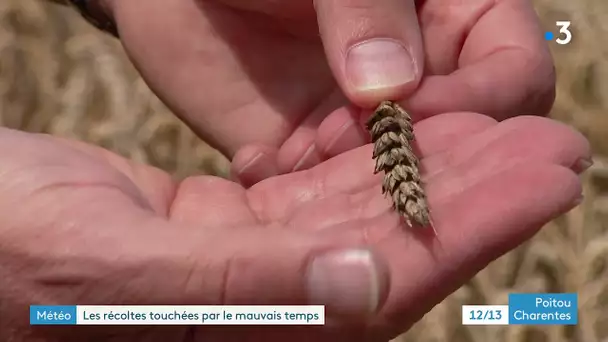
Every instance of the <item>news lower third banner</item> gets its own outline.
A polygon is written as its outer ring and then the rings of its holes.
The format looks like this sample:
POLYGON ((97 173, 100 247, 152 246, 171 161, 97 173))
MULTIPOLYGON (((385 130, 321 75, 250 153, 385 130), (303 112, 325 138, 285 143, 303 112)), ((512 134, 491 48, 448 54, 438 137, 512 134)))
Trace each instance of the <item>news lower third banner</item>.
POLYGON ((514 293, 509 294, 508 305, 462 305, 462 325, 576 325, 578 322, 578 302, 576 293, 514 293))
POLYGON ((309 306, 113 306, 89 306, 85 305, 65 306, 40 306, 32 305, 30 309, 30 325, 37 325, 325 325, 325 311, 324 306, 313 305, 309 306))

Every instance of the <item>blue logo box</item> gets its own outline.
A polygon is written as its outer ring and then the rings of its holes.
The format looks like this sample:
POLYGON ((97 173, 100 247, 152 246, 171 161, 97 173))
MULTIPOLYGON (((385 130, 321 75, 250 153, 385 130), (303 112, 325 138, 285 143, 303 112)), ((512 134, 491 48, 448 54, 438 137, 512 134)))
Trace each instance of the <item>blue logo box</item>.
POLYGON ((509 295, 509 325, 576 325, 578 322, 578 299, 576 293, 513 293, 509 295))
POLYGON ((77 310, 76 306, 50 306, 32 305, 30 308, 30 325, 75 325, 77 322, 77 310))

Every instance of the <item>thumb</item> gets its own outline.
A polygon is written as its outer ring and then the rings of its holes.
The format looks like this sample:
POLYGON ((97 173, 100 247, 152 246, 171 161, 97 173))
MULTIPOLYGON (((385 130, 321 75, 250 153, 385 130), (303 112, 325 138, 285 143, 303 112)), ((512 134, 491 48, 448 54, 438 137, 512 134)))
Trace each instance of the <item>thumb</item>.
POLYGON ((424 69, 423 46, 414 0, 315 0, 315 4, 321 36, 330 66, 341 88, 352 102, 362 107, 372 107, 384 100, 398 100, 406 97, 414 91, 419 83, 424 69))
POLYGON ((144 248, 138 257, 143 268, 138 273, 139 278, 144 271, 148 276, 145 283, 154 293, 143 291, 140 283, 134 288, 134 292, 145 293, 148 302, 220 305, 325 305, 327 315, 346 316, 356 319, 365 318, 380 308, 388 291, 388 267, 368 250, 346 247, 343 236, 335 242, 325 234, 300 232, 282 228, 254 228, 221 230, 214 233, 191 229, 182 230, 174 229, 164 229, 152 234, 148 232, 144 248))

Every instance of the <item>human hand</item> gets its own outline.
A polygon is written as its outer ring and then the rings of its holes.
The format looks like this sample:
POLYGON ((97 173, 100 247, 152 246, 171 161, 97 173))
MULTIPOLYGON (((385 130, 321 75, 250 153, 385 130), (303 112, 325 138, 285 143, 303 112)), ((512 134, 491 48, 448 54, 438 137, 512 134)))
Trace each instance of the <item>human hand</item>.
POLYGON ((371 107, 386 99, 406 100, 405 108, 411 111, 415 121, 436 114, 463 110, 484 113, 500 120, 518 114, 546 114, 553 103, 555 83, 552 60, 531 3, 525 0, 490 1, 482 0, 472 1, 438 0, 416 1, 416 9, 413 0, 293 0, 277 1, 259 0, 159 1, 124 1, 101 0, 117 22, 123 44, 134 63, 155 93, 204 139, 233 160, 233 173, 245 186, 274 175, 309 168, 328 158, 367 143, 369 138, 362 125, 371 107), (380 42, 365 48, 350 48, 364 41, 380 42), (390 39, 405 46, 405 50, 386 43, 390 39))
POLYGON ((112 336, 112 341, 187 341, 263 340, 378 341, 396 336, 497 257, 531 237, 544 224, 577 204, 582 189, 576 173, 588 166, 589 146, 583 137, 564 125, 540 117, 518 117, 498 124, 490 117, 469 113, 449 113, 421 121, 416 127, 425 181, 437 237, 405 228, 380 192, 380 175, 373 175, 371 144, 355 149, 307 170, 268 179, 248 189, 230 181, 208 176, 191 177, 175 185, 163 171, 128 161, 101 148, 51 137, 0 128, 0 340, 80 341, 112 336), (325 304, 329 325, 320 328, 234 327, 102 327, 34 328, 28 325, 28 308, 32 304, 147 304, 151 305, 254 304, 325 304), (339 324, 346 316, 348 325, 339 324))

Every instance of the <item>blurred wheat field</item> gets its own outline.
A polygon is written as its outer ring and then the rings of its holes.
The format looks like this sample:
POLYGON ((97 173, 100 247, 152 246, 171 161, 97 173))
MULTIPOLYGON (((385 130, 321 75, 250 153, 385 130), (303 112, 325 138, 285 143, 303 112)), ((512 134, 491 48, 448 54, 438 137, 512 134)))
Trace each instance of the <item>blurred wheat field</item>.
MULTIPOLYGON (((582 205, 551 223, 531 241, 496 261, 430 312, 407 333, 397 339, 402 342, 460 341, 465 342, 503 341, 508 342, 608 342, 608 46, 599 43, 608 32, 608 2, 601 0, 535 0, 535 5, 547 29, 553 28, 556 20, 571 20, 574 40, 567 46, 551 44, 558 75, 558 94, 552 117, 575 126, 591 140, 595 155, 595 165, 584 175, 585 199, 582 205), (505 304, 508 292, 577 292, 579 296, 579 324, 574 327, 547 326, 527 327, 522 326, 464 327, 460 324, 460 305, 465 304, 505 304)), ((105 147, 139 162, 152 164, 171 172, 177 179, 197 172, 227 176, 228 163, 222 156, 197 138, 185 125, 178 121, 150 91, 129 63, 117 41, 93 29, 71 10, 36 0, 2 0, 0 4, 0 125, 33 132, 44 132, 85 141, 105 147)))

